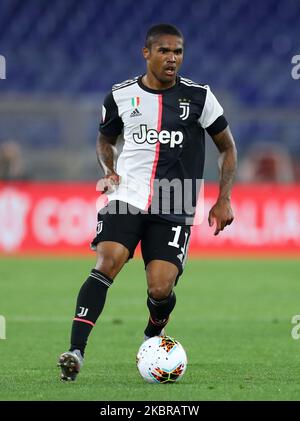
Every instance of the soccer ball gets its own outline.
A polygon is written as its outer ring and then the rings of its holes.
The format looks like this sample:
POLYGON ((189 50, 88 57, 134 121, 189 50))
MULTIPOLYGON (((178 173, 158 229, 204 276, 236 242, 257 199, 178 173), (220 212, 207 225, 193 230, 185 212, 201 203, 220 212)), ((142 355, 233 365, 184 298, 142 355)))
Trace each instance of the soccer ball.
POLYGON ((144 342, 139 349, 136 359, 137 367, 144 380, 150 383, 164 383, 175 382, 182 378, 187 368, 187 357, 184 349, 180 343, 173 338, 166 336, 154 336, 144 342))

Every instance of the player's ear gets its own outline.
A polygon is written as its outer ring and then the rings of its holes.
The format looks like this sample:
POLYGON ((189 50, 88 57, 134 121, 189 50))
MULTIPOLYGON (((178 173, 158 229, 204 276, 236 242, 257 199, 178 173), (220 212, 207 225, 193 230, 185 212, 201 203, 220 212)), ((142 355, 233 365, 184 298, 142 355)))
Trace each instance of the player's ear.
POLYGON ((150 51, 147 47, 143 47, 142 51, 143 55, 146 60, 149 59, 150 55, 150 51))

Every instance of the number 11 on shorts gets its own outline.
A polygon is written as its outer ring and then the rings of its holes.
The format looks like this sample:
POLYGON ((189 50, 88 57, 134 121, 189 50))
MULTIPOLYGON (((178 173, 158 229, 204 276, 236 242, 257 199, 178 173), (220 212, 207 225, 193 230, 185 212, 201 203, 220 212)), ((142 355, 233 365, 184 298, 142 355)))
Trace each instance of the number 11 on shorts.
MULTIPOLYGON (((178 242, 180 235, 182 227, 180 225, 176 227, 172 227, 172 231, 175 231, 175 233, 173 241, 169 241, 168 244, 169 245, 178 248, 180 247, 180 244, 178 242)), ((183 247, 181 248, 181 252, 185 254, 185 250, 187 242, 188 237, 188 233, 186 231, 185 234, 185 241, 183 247)))

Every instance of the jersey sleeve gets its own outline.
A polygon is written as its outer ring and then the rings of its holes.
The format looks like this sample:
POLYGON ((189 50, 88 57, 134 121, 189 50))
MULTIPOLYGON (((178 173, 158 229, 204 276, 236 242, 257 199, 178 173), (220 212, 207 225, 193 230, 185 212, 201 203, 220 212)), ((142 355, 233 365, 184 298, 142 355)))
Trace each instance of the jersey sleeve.
POLYGON ((202 128, 206 129, 212 125, 217 119, 223 115, 223 109, 222 107, 214 95, 211 91, 208 85, 204 86, 207 90, 205 102, 202 112, 202 113, 198 121, 202 128))
POLYGON ((102 119, 99 126, 99 130, 103 135, 110 136, 117 136, 122 133, 123 127, 123 122, 118 113, 118 108, 111 91, 105 98, 102 107, 102 119))

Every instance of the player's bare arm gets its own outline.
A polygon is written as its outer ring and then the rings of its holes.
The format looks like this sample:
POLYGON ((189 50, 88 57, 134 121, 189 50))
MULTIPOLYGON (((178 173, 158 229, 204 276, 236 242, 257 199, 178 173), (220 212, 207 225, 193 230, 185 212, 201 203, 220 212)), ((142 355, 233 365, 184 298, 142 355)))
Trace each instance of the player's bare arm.
POLYGON ((109 191, 112 185, 119 184, 120 180, 119 175, 115 171, 114 166, 116 155, 116 150, 115 146, 117 141, 117 136, 111 137, 106 136, 99 132, 97 139, 96 145, 97 157, 99 163, 105 174, 101 181, 100 189, 105 192, 109 191))
POLYGON ((210 209, 208 221, 210 226, 213 226, 214 222, 216 222, 216 227, 214 235, 218 235, 226 226, 231 224, 234 218, 233 212, 231 206, 231 192, 235 174, 237 165, 237 153, 235 143, 231 132, 228 126, 221 132, 212 136, 213 141, 217 147, 220 153, 219 161, 220 175, 219 195, 215 205, 210 209))

